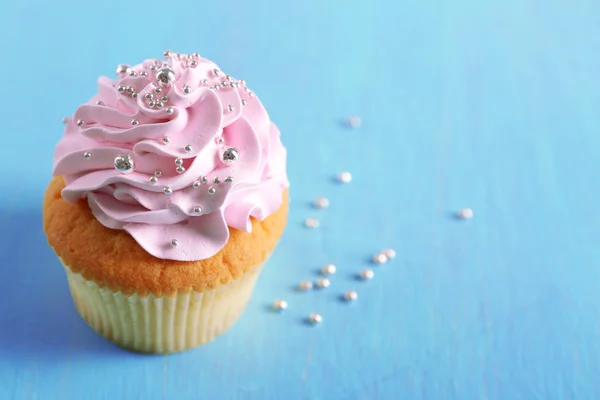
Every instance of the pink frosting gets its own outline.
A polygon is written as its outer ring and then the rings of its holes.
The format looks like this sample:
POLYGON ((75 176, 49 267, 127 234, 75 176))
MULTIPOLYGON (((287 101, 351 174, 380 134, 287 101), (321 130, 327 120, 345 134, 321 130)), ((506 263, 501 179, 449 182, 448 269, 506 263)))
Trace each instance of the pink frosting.
POLYGON ((110 229, 125 229, 147 252, 159 258, 186 261, 206 259, 217 253, 229 240, 229 227, 250 232, 252 228, 250 216, 262 221, 281 206, 283 190, 289 186, 286 171, 286 151, 280 140, 280 134, 257 97, 246 86, 245 82, 234 79, 220 71, 215 64, 197 55, 183 55, 166 52, 165 61, 151 59, 132 67, 118 66, 116 81, 102 76, 98 81, 99 91, 90 101, 77 109, 72 119, 67 119, 64 135, 55 149, 54 175, 64 176, 66 184, 61 196, 71 204, 85 197, 97 220, 110 229), (228 160, 223 154, 237 153, 236 161, 228 160), (116 159, 130 160, 132 165, 117 164, 116 159))

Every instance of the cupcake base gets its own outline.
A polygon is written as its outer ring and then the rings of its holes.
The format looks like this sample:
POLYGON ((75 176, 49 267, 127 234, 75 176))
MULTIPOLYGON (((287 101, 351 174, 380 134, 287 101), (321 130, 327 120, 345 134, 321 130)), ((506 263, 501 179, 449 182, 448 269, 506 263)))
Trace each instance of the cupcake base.
POLYGON ((80 315, 94 330, 107 339, 122 347, 133 351, 147 353, 172 353, 187 350, 208 343, 231 327, 243 312, 252 294, 255 283, 264 263, 258 265, 244 273, 240 278, 206 291, 198 292, 192 290, 178 292, 173 296, 164 295, 159 297, 152 294, 141 296, 136 294, 128 295, 100 287, 93 281, 85 279, 81 274, 75 273, 63 263, 66 271, 71 292, 75 305, 80 315))

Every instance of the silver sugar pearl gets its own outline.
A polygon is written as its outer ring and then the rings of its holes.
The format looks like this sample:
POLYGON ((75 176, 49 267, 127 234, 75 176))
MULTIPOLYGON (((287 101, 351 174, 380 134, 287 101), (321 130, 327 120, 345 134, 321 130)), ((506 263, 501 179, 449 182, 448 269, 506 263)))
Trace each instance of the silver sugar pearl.
POLYGON ((337 270, 335 265, 333 264, 327 264, 322 267, 321 272, 324 275, 331 275, 335 274, 337 270))
POLYGON ((168 101, 168 96, 163 96, 162 98, 161 96, 161 101, 165 103, 168 101))
POLYGON ((233 182, 233 177, 229 176, 225 178, 224 182, 227 184, 232 184, 233 182))
POLYGON ((191 92, 191 88, 190 87, 186 85, 183 89, 183 91, 185 94, 189 94, 191 92))
POLYGON ((144 96, 144 98, 148 100, 152 100, 154 96, 152 93, 146 93, 144 96))
POLYGON ((204 84, 202 85, 208 85, 208 79, 203 79, 202 83, 204 84))
POLYGON ((323 319, 321 315, 316 313, 313 313, 309 315, 308 319, 311 324, 318 324, 322 323, 323 319))
POLYGON ((134 162, 133 158, 129 155, 119 155, 115 158, 114 162, 114 166, 116 170, 122 173, 129 173, 133 171, 134 169, 134 162))
POLYGON ((215 185, 220 185, 221 182, 219 178, 217 177, 215 177, 213 181, 215 185))
POLYGON ((131 94, 132 98, 137 99, 138 95, 138 93, 136 92, 134 92, 131 94))
POLYGON ((213 69, 213 71, 212 71, 215 76, 219 76, 220 75, 220 71, 217 69, 213 69))
POLYGON ((273 309, 277 311, 281 311, 286 309, 288 308, 288 304, 285 300, 279 299, 273 303, 273 309))
POLYGON ((327 288, 329 287, 331 283, 330 282, 327 278, 322 278, 317 281, 317 286, 320 288, 327 288))
POLYGON ((142 71, 141 73, 140 71, 140 76, 144 76, 145 77, 149 76, 148 72, 146 71, 142 71))
POLYGON ((238 160, 239 156, 238 150, 232 147, 228 147, 222 152, 221 157, 222 162, 226 164, 231 164, 238 160))
POLYGON ((125 64, 119 64, 116 69, 116 73, 119 74, 121 74, 126 73, 129 68, 129 66, 125 64))
POLYGON ((164 57, 171 57, 173 54, 173 52, 169 50, 166 50, 163 54, 164 57))
POLYGON ((173 107, 170 107, 166 108, 165 112, 169 115, 173 114, 174 110, 174 108, 173 107))
POLYGON ((179 166, 176 168, 176 172, 180 174, 184 172, 185 172, 185 168, 181 166, 179 166))
POLYGON ((171 246, 173 247, 177 247, 179 244, 179 242, 175 239, 174 238, 171 242, 171 246))
POLYGON ((157 69, 158 68, 154 65, 153 65, 148 68, 152 71, 156 71, 157 69))
POLYGON ((131 122, 132 125, 134 126, 139 125, 139 121, 137 119, 133 119, 131 122))
POLYGON ((170 142, 170 137, 166 136, 162 138, 163 143, 167 144, 168 143, 170 142))
POLYGON ((169 186, 165 186, 163 190, 164 193, 168 195, 172 194, 172 190, 169 186))
POLYGON ((197 189, 198 188, 200 188, 201 184, 199 181, 195 181, 193 184, 193 187, 197 189))
POLYGON ((233 112, 234 108, 234 106, 232 105, 228 105, 228 110, 229 112, 233 112))
POLYGON ((196 61, 192 61, 190 64, 190 65, 192 68, 196 68, 198 66, 198 62, 196 61))
POLYGON ((219 136, 215 138, 215 143, 219 145, 222 145, 224 142, 225 141, 223 137, 221 136, 219 136))
POLYGON ((188 153, 192 151, 192 146, 188 144, 188 145, 185 146, 184 149, 185 152, 188 153))
POLYGON ((349 290, 351 291, 347 291, 344 295, 344 297, 346 301, 353 301, 357 300, 358 296, 357 292, 353 290, 349 290))
POLYGON ((202 176, 200 180, 201 183, 203 184, 207 184, 208 180, 207 176, 202 176))
POLYGON ((211 186, 212 187, 209 187, 208 191, 209 195, 214 195, 216 193, 216 189, 215 188, 211 186))
POLYGON ((175 161, 175 165, 178 166, 184 165, 183 164, 183 159, 181 158, 176 158, 175 161))
POLYGON ((98 100, 95 104, 100 106, 104 106, 105 105, 103 101, 98 100))
POLYGON ((91 159, 92 155, 90 152, 85 152, 83 156, 85 157, 83 158, 87 160, 91 159))
POLYGON ((193 212, 196 214, 200 214, 202 211, 201 207, 197 206, 193 208, 193 212))
POLYGON ((151 109, 152 108, 155 106, 155 102, 152 100, 151 99, 148 103, 148 105, 151 109))
POLYGON ((168 86, 173 82, 175 81, 175 73, 172 69, 168 68, 162 68, 157 72, 156 77, 157 80, 160 86, 168 86))
POLYGON ((162 65, 164 63, 160 60, 155 60, 154 63, 156 67, 157 65, 157 67, 162 65))
POLYGON ((150 183, 152 184, 156 184, 158 182, 158 178, 154 176, 152 176, 149 180, 150 183))
POLYGON ((133 77, 137 75, 137 74, 134 70, 130 70, 129 72, 129 76, 132 76, 133 77))
POLYGON ((162 174, 163 173, 159 170, 156 170, 154 173, 154 174, 156 177, 160 177, 162 174))
POLYGON ((126 88, 126 92, 130 94, 134 93, 134 88, 130 86, 126 88))
POLYGON ((221 84, 222 87, 225 88, 229 86, 229 83, 225 81, 222 81, 221 84))
POLYGON ((156 107, 158 108, 162 108, 164 105, 164 103, 160 101, 157 101, 155 104, 156 107))
POLYGON ((246 106, 247 104, 247 100, 243 99, 242 98, 241 102, 243 106, 246 106))
POLYGON ((125 92, 126 88, 124 85, 119 85, 117 89, 119 93, 121 93, 125 92))

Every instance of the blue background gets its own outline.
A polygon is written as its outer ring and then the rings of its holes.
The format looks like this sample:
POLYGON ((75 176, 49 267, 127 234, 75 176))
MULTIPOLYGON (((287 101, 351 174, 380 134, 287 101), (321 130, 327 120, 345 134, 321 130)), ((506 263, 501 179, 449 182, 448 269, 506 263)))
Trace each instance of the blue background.
POLYGON ((3 4, 0 16, 1 55, 2 187, 0 207, 0 399, 595 399, 600 398, 600 228, 598 167, 600 160, 600 4, 597 0, 411 1, 179 1, 154 4, 137 0, 88 2, 63 0, 40 2, 22 0, 3 4), (280 245, 262 275, 246 313, 232 330, 201 349, 165 357, 136 355, 117 348, 97 336, 76 314, 61 267, 46 243, 41 224, 41 200, 51 174, 52 150, 62 133, 62 119, 94 93, 98 75, 114 76, 115 65, 161 55, 166 48, 179 52, 199 52, 254 88, 279 126, 288 149, 292 199, 289 226, 280 245), (302 279, 317 279, 317 268, 330 261, 339 265, 330 289, 299 294, 292 289, 302 279), (399 253, 395 261, 376 269, 373 281, 359 282, 353 276, 368 264, 371 254, 390 245, 399 253), (289 309, 279 316, 267 308, 279 296, 289 301, 289 309), (451 214, 462 207, 474 208, 475 219, 457 222, 451 214), (339 294, 354 287, 361 297, 352 305, 339 301, 339 294), (360 115, 364 126, 352 131, 341 124, 348 115, 360 115), (332 207, 315 211, 309 204, 316 196, 328 196, 332 207), (302 321, 310 312, 321 312, 325 322, 310 328, 302 321), (332 178, 344 169, 355 177, 349 185, 337 185, 332 178), (321 219, 317 230, 303 228, 303 219, 310 216, 321 219))

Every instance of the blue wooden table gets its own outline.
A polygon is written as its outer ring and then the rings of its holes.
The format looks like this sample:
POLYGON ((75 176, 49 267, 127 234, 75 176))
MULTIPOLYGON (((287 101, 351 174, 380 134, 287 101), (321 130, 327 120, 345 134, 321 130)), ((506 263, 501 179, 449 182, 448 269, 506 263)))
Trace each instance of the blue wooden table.
POLYGON ((2 191, 0 207, 0 399, 489 399, 600 399, 600 235, 600 3, 596 0, 416 1, 347 1, 337 0, 201 2, 186 0, 159 5, 143 2, 57 0, 52 2, 17 1, 4 4, 0 16, 2 46, 0 112, 2 123, 2 191), (61 119, 94 93, 98 75, 113 75, 117 63, 135 63, 165 51, 199 52, 235 76, 247 80, 266 105, 288 148, 292 199, 290 221, 283 240, 262 275, 246 313, 232 330, 201 349, 165 357, 138 355, 119 349, 100 338, 80 319, 72 305, 64 273, 46 242, 41 225, 41 199, 51 173, 53 147, 63 133, 61 119), (301 279, 317 280, 319 266, 331 262, 339 266, 330 288, 301 294, 293 289, 301 279), (386 247, 396 248, 397 259, 375 269, 375 278, 365 283, 354 278, 374 253, 386 247), (275 298, 287 299, 290 308, 280 315, 268 308, 275 298), (453 213, 464 206, 475 210, 470 221, 454 220, 453 213), (330 209, 316 210, 309 205, 319 195, 330 199, 330 209), (358 291, 359 299, 350 305, 338 299, 348 288, 358 291), (322 313, 324 323, 312 328, 303 321, 312 312, 322 313), (342 121, 353 114, 364 121, 359 129, 347 129, 342 121), (345 186, 333 180, 343 169, 351 172, 354 180, 345 186), (306 217, 318 217, 321 227, 311 230, 302 226, 306 217))

